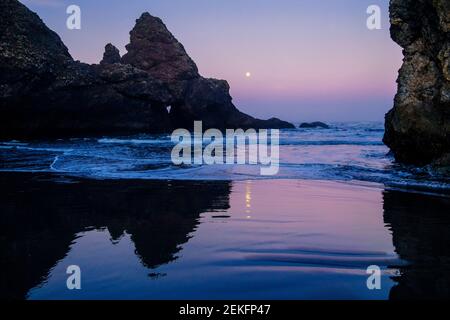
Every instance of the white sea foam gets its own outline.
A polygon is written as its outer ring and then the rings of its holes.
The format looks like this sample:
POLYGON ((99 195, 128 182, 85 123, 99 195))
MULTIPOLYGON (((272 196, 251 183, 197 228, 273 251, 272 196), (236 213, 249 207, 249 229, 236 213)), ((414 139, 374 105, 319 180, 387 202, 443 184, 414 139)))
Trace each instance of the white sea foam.
POLYGON ((450 178, 441 175, 428 168, 417 168, 399 165, 388 154, 388 148, 382 144, 383 123, 335 123, 330 130, 292 130, 280 131, 280 171, 276 176, 266 177, 259 175, 259 166, 247 165, 222 165, 202 166, 186 165, 176 166, 171 164, 170 153, 173 144, 168 136, 143 135, 126 137, 106 137, 99 139, 71 139, 55 141, 30 142, 26 143, 15 141, 0 142, 0 156, 3 164, 0 171, 41 171, 45 167, 50 172, 58 172, 87 178, 112 179, 160 179, 183 180, 238 180, 261 179, 298 179, 339 181, 352 184, 384 186, 388 188, 405 189, 412 191, 445 194, 450 192, 450 178))

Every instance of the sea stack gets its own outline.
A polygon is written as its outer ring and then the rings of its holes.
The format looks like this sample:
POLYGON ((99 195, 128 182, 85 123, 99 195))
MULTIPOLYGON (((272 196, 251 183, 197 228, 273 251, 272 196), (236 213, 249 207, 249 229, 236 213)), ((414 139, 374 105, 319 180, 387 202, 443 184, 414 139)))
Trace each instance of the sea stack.
POLYGON ((235 128, 295 128, 292 124, 274 118, 267 120, 256 119, 239 111, 233 104, 228 82, 224 80, 208 79, 201 76, 195 63, 189 56, 184 47, 171 33, 161 19, 146 12, 142 14, 140 18, 136 20, 136 24, 130 33, 130 43, 126 46, 127 52, 122 58, 121 62, 145 71, 152 77, 162 81, 169 89, 172 95, 170 118, 173 127, 193 129, 194 120, 202 120, 204 128, 216 128, 220 129, 235 128))
POLYGON ((56 33, 46 27, 40 18, 17 0, 1 0, 0 5, 0 138, 27 138, 73 136, 116 134, 170 132, 175 128, 192 128, 194 120, 202 120, 204 128, 293 128, 292 124, 277 119, 259 120, 241 112, 233 105, 228 83, 223 80, 201 78, 194 62, 160 19, 145 13, 139 18, 130 34, 130 43, 123 57, 112 44, 106 45, 103 59, 100 64, 89 65, 73 60, 67 48, 56 33))
POLYGON ((384 141, 390 148, 398 161, 417 165, 434 164, 444 166, 450 165, 450 71, 449 67, 450 45, 450 0, 390 0, 391 37, 403 48, 404 60, 398 76, 398 91, 395 98, 394 107, 386 116, 384 141))
POLYGON ((105 50, 104 52, 102 61, 99 63, 104 64, 109 64, 120 63, 121 59, 119 50, 113 45, 109 43, 105 46, 105 50))

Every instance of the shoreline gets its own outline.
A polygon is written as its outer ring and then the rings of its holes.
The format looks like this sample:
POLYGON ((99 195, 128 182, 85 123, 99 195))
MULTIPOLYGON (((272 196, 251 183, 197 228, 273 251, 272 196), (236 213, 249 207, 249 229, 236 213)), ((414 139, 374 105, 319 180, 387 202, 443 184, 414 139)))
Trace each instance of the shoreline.
POLYGON ((442 296, 434 275, 448 269, 447 260, 450 254, 442 244, 448 241, 450 218, 446 213, 450 204, 447 198, 325 181, 291 180, 204 181, 120 180, 67 179, 59 175, 0 173, 0 211, 4 227, 1 233, 3 270, 0 288, 0 296, 18 299, 63 299, 134 298, 138 299, 203 298, 263 299, 272 298, 298 299, 335 298, 383 299, 414 296, 418 291, 427 296, 442 296), (66 277, 65 266, 78 264, 84 271, 84 290, 78 293, 67 291, 64 286, 66 277), (383 291, 371 292, 365 287, 367 266, 376 264, 382 269, 383 291), (318 294, 315 290, 324 281, 329 281, 328 289, 318 294), (105 285, 116 289, 104 291, 105 285))
POLYGON ((153 184, 161 182, 167 182, 186 183, 190 184, 201 183, 211 184, 215 183, 230 183, 255 182, 274 181, 279 182, 300 181, 312 185, 322 185, 326 187, 346 186, 365 189, 369 189, 383 191, 392 191, 423 195, 446 198, 450 198, 450 189, 444 188, 441 189, 423 186, 391 186, 376 182, 353 180, 345 180, 309 179, 299 178, 290 178, 264 177, 253 179, 246 178, 238 179, 191 178, 187 179, 149 178, 142 177, 136 178, 100 177, 93 176, 85 177, 79 175, 63 172, 41 171, 4 171, 0 170, 0 180, 6 178, 14 178, 14 176, 35 179, 41 178, 49 182, 62 183, 76 183, 101 182, 123 183, 125 185, 130 185, 134 183, 138 185, 153 184))
POLYGON ((261 176, 261 166, 251 165, 174 165, 171 155, 175 145, 168 136, 139 135, 116 138, 98 138, 24 142, 8 142, 0 143, 0 171, 12 171, 43 172, 43 174, 59 174, 69 177, 98 179, 157 180, 195 180, 228 181, 293 179, 315 181, 331 181, 380 188, 386 188, 411 192, 448 195, 450 191, 450 181, 445 172, 435 171, 429 167, 416 167, 398 164, 388 152, 387 147, 382 144, 383 124, 378 122, 366 123, 332 123, 332 128, 327 130, 285 130, 280 132, 279 160, 279 173, 274 176, 261 176))

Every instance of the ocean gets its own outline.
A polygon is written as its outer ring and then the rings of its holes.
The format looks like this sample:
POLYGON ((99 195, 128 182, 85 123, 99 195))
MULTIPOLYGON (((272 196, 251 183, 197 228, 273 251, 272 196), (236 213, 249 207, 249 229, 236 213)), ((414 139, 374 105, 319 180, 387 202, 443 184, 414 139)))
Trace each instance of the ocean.
POLYGON ((0 185, 1 251, 0 297, 18 299, 372 299, 439 298, 450 296, 450 215, 449 178, 427 167, 419 168, 397 164, 382 142, 383 123, 331 123, 331 129, 300 129, 280 131, 280 170, 277 176, 261 176, 257 165, 172 165, 170 154, 173 144, 168 135, 139 135, 123 137, 91 137, 45 141, 4 141, 0 143, 0 185), (81 273, 81 290, 69 290, 67 268, 73 265, 79 266, 81 273), (380 269, 380 288, 371 288, 368 284, 373 266, 380 269))
POLYGON ((282 130, 280 136, 280 170, 276 176, 260 176, 260 166, 250 165, 174 165, 171 160, 171 150, 175 144, 171 142, 170 135, 140 135, 121 137, 80 138, 46 141, 4 141, 0 143, 1 172, 45 172, 62 174, 68 177, 79 177, 97 179, 137 179, 160 180, 218 180, 299 179, 337 181, 361 184, 378 184, 393 188, 406 188, 410 190, 447 193, 450 188, 450 178, 427 167, 421 168, 397 164, 382 141, 384 131, 383 122, 351 122, 347 123, 331 123, 331 129, 306 129, 282 130))

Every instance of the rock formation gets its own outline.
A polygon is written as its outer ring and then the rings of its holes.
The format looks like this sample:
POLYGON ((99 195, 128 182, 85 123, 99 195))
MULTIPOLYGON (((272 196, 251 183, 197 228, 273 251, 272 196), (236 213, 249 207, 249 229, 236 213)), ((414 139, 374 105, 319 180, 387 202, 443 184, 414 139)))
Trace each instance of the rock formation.
POLYGON ((0 137, 35 138, 41 136, 81 135, 92 134, 121 134, 137 132, 167 132, 177 127, 191 128, 193 120, 204 120, 204 127, 230 128, 245 127, 262 128, 293 128, 291 124, 275 119, 265 121, 256 119, 238 111, 233 104, 226 81, 201 78, 195 64, 186 53, 183 47, 167 29, 161 20, 145 13, 138 19, 135 27, 131 32, 131 40, 127 48, 128 52, 121 58, 117 49, 111 43, 106 46, 102 62, 97 65, 89 65, 73 60, 66 47, 57 34, 47 28, 38 16, 16 0, 1 0, 0 5, 0 137))
POLYGON ((121 62, 121 58, 119 50, 113 45, 109 43, 105 46, 105 50, 102 61, 101 60, 100 64, 110 64, 119 63, 121 62))
POLYGON ((398 92, 395 98, 394 108, 386 115, 386 130, 384 141, 391 149, 397 160, 402 162, 423 165, 431 163, 442 165, 450 165, 450 161, 444 161, 450 158, 450 73, 449 65, 450 47, 450 0, 390 0, 391 37, 403 48, 404 60, 398 76, 398 92))
POLYGON ((231 128, 293 128, 293 125, 274 118, 266 121, 259 120, 242 113, 233 105, 232 98, 229 93, 230 88, 226 80, 206 79, 200 76, 196 65, 186 52, 182 44, 178 42, 159 18, 152 16, 148 13, 144 13, 136 22, 135 26, 130 33, 130 43, 126 46, 127 52, 122 58, 121 63, 128 64, 145 71, 153 77, 162 81, 169 89, 173 97, 171 104, 171 121, 174 127, 192 128, 194 120, 203 120, 203 127, 220 129, 231 128))
POLYGON ((330 127, 326 123, 320 122, 314 122, 310 123, 303 123, 298 127, 301 128, 305 129, 312 128, 329 129, 330 127))
POLYGON ((130 33, 130 43, 126 46, 127 52, 122 59, 122 63, 132 65, 147 72, 152 76, 163 81, 169 85, 174 92, 177 99, 182 99, 189 80, 200 78, 196 64, 192 60, 186 52, 182 44, 178 42, 159 18, 151 16, 149 13, 145 13, 136 21, 136 25, 130 33))

